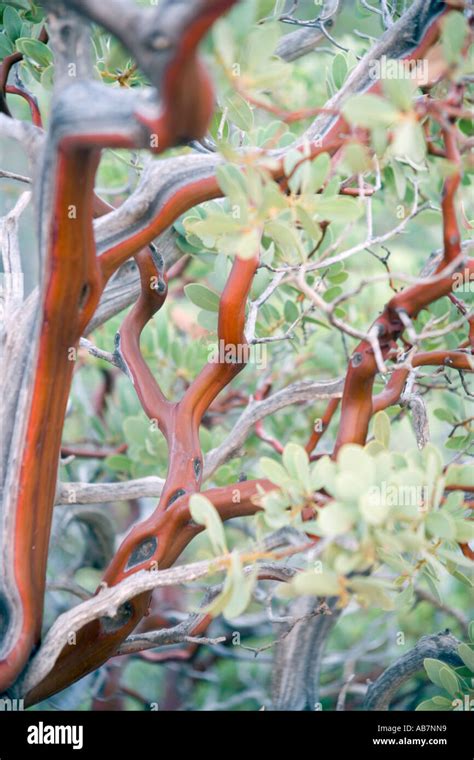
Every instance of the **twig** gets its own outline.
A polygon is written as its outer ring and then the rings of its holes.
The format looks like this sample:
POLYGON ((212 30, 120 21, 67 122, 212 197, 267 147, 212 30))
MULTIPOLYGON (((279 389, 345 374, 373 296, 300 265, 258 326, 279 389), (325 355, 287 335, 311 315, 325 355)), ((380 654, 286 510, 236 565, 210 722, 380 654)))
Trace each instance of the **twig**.
POLYGON ((32 182, 31 178, 24 175, 19 174, 5 170, 0 170, 0 178, 6 178, 16 180, 24 183, 31 184, 32 182))

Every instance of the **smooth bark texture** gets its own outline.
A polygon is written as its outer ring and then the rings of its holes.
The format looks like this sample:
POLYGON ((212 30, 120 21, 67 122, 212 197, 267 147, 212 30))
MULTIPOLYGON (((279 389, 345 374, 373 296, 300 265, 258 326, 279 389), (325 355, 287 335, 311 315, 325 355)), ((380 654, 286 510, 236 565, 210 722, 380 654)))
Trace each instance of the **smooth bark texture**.
MULTIPOLYGON (((0 518, 0 693, 15 685, 30 705, 64 688, 112 657, 147 612, 155 582, 148 570, 169 568, 200 529, 190 519, 189 500, 214 469, 241 446, 249 429, 266 414, 294 402, 328 397, 327 425, 342 393, 341 418, 336 449, 347 442, 365 443, 373 410, 400 398, 406 377, 399 373, 381 397, 373 399, 373 383, 379 368, 373 342, 363 340, 351 357, 345 381, 300 383, 250 405, 227 440, 204 460, 198 439, 201 420, 218 395, 245 366, 245 361, 207 363, 176 404, 166 398, 140 352, 140 334, 168 294, 166 268, 177 256, 170 227, 185 210, 222 194, 215 175, 221 156, 190 154, 149 163, 136 190, 114 211, 95 196, 94 183, 101 150, 108 147, 149 149, 153 154, 204 137, 215 106, 209 76, 196 55, 197 45, 214 22, 233 5, 234 0, 164 0, 158 9, 144 9, 122 0, 72 0, 67 5, 51 0, 51 43, 57 57, 58 75, 49 129, 43 141, 38 130, 18 128, 16 136, 43 143, 35 187, 42 274, 39 298, 31 297, 21 309, 19 322, 7 337, 7 349, 18 378, 6 394, 8 451, 4 456, 4 498, 0 518), (103 582, 118 589, 112 607, 103 606, 105 591, 72 611, 74 645, 65 636, 64 620, 51 630, 23 679, 17 681, 40 637, 46 565, 52 512, 57 496, 57 470, 65 412, 79 339, 133 301, 134 305, 117 333, 113 359, 132 382, 145 413, 157 423, 169 446, 169 467, 155 512, 129 532, 107 569, 103 582), (156 89, 146 91, 112 89, 87 78, 87 26, 75 16, 104 26, 128 49, 156 89), (77 62, 77 81, 69 82, 63 68, 74 58, 77 62)), ((351 134, 339 108, 354 93, 380 93, 380 84, 369 77, 369 64, 382 56, 414 60, 435 54, 442 19, 451 10, 440 0, 418 0, 362 60, 294 147, 308 147, 310 157, 326 152, 335 157, 351 134)), ((438 281, 410 286, 393 297, 373 326, 383 360, 390 355, 410 319, 435 300, 451 292, 453 284, 451 265, 472 271, 472 263, 463 259, 454 198, 460 181, 460 156, 452 124, 427 106, 425 115, 441 125, 446 155, 458 168, 445 182, 442 205, 444 249, 436 270, 438 281)), ((314 661, 310 691, 300 667, 288 684, 288 659, 294 660, 296 633, 290 632, 280 648, 282 658, 275 684, 275 709, 303 709, 316 700, 322 652, 337 613, 313 620, 304 634, 306 656, 314 661)), ((220 299, 217 337, 230 346, 246 346, 245 307, 259 260, 258 245, 249 259, 237 256, 220 299)), ((248 481, 205 491, 223 520, 256 513, 259 493, 276 488, 270 481, 248 481)), ((283 149, 266 155, 256 151, 244 157, 266 166, 271 157, 271 175, 284 186, 283 149)), ((457 368, 473 369, 463 349, 419 358, 420 365, 452 361, 457 368)), ((13 130, 13 121, 3 114, 0 129, 13 130)), ((449 95, 454 108, 460 100, 455 87, 449 95)), ((310 452, 319 438, 312 436, 307 446, 310 452)), ((10 62, 1 72, 5 86, 10 62)), ((444 72, 434 63, 435 80, 444 72)))

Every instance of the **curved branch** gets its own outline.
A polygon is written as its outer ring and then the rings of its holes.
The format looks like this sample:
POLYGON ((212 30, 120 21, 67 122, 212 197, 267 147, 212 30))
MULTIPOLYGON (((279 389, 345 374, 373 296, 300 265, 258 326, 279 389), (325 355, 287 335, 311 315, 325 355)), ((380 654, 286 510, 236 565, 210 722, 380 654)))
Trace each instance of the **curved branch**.
MULTIPOLYGON (((208 27, 232 3, 225 0, 183 4, 176 14, 176 5, 166 2, 153 15, 153 26, 144 25, 139 37, 145 43, 147 62, 162 85, 162 103, 153 105, 147 95, 118 91, 93 82, 76 81, 56 93, 50 127, 43 157, 38 209, 40 224, 40 245, 44 266, 44 283, 41 298, 41 315, 33 334, 33 347, 29 361, 34 383, 21 411, 18 431, 10 457, 20 465, 10 468, 1 518, 6 556, 2 570, 0 645, 0 692, 8 687, 22 668, 40 634, 47 554, 62 428, 74 365, 70 358, 94 312, 105 283, 113 272, 96 255, 92 224, 94 209, 94 181, 102 147, 148 147, 156 153, 180 142, 189 126, 194 137, 203 136, 212 111, 212 90, 207 76, 196 57, 196 47, 208 27), (185 101, 171 97, 177 76, 189 86, 190 96, 185 101), (175 36, 166 53, 156 44, 156 34, 166 32, 175 36), (151 32, 151 46, 142 39, 151 32), (96 105, 92 114, 90 107, 91 97, 96 105)), ((62 3, 50 1, 55 17, 56 48, 60 63, 64 61, 64 34, 70 9, 85 10, 79 1, 66 10, 62 3)), ((66 35, 71 44, 67 59, 83 59, 84 31, 81 26, 77 33, 66 35)), ((110 0, 100 6, 107 11, 124 6, 121 0, 110 0)), ((113 12, 109 19, 112 30, 120 20, 113 12)), ((58 70, 56 77, 59 87, 64 85, 63 72, 58 70)))
POLYGON ((462 666, 462 661, 457 654, 457 649, 460 643, 448 630, 434 635, 423 636, 412 650, 403 655, 380 675, 376 681, 369 686, 364 704, 364 710, 388 710, 392 700, 403 684, 423 668, 423 662, 425 658, 432 658, 439 659, 453 666, 462 666))
MULTIPOLYGON (((461 175, 459 150, 451 127, 445 127, 443 131, 447 155, 457 166, 457 170, 445 181, 442 201, 444 249, 443 256, 435 271, 435 275, 442 274, 445 268, 449 268, 449 273, 430 284, 420 283, 409 287, 392 297, 379 318, 373 324, 372 329, 377 337, 383 360, 396 346, 396 341, 403 333, 407 319, 412 320, 426 307, 441 297, 450 293, 454 287, 454 278, 449 265, 462 258, 461 242, 454 202, 455 194, 460 182, 461 175)), ((373 414, 372 391, 375 378, 379 368, 373 346, 364 339, 356 348, 349 363, 342 403, 341 418, 335 452, 343 445, 350 442, 364 445, 367 435, 370 418, 373 414)), ((460 261, 457 271, 469 266, 473 263, 460 261)))

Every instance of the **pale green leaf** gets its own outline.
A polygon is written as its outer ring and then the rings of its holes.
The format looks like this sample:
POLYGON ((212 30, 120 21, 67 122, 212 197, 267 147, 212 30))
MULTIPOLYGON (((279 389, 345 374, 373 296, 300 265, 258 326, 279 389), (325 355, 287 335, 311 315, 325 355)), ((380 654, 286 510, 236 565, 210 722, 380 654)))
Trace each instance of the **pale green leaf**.
POLYGON ((436 685, 442 688, 444 688, 440 673, 441 669, 446 666, 442 661, 432 658, 425 658, 423 662, 426 672, 430 680, 436 685))
POLYGON ((460 57, 468 31, 469 31, 467 21, 462 13, 453 11, 447 14, 442 23, 442 28, 441 41, 444 58, 448 64, 456 64, 460 57))
POLYGON ((214 292, 205 286, 199 283, 190 283, 183 288, 187 297, 192 303, 206 311, 214 312, 218 312, 219 308, 219 296, 214 292))
POLYGON ((39 65, 45 67, 53 63, 53 56, 52 52, 47 45, 38 40, 24 37, 16 39, 16 49, 20 52, 28 58, 29 58, 39 65))
POLYGON ((460 685, 457 677, 453 670, 446 665, 440 669, 439 674, 442 684, 443 688, 453 697, 457 696, 460 690, 460 685))
POLYGON ((276 485, 283 487, 287 485, 290 479, 286 470, 281 464, 268 457, 262 457, 259 462, 259 467, 263 475, 276 485))
POLYGON ((433 512, 428 515, 426 519, 426 525, 429 532, 434 538, 439 538, 451 540, 455 538, 456 528, 453 518, 448 514, 439 511, 437 512, 433 512))
POLYGON ((468 669, 474 674, 474 650, 465 643, 461 643, 458 648, 457 651, 460 657, 468 669))
POLYGON ((355 95, 343 106, 342 111, 345 118, 351 123, 360 126, 370 128, 377 125, 383 125, 388 126, 394 122, 398 116, 398 110, 392 106, 390 102, 380 97, 370 94, 355 95))
POLYGON ((226 99, 225 103, 229 120, 245 133, 252 129, 253 123, 253 113, 247 101, 238 93, 234 93, 226 99))
POLYGON ((329 571, 319 572, 313 570, 309 570, 300 573, 293 578, 292 585, 298 594, 305 595, 328 596, 335 596, 340 594, 341 590, 341 586, 338 575, 334 572, 329 571))
POLYGON ((307 492, 311 491, 309 465, 309 458, 307 453, 303 447, 294 443, 289 443, 284 447, 283 456, 283 463, 291 478, 302 483, 304 488, 307 492))
POLYGON ((317 526, 321 536, 331 537, 349 532, 353 526, 354 520, 353 513, 344 505, 336 502, 332 502, 319 510, 317 521, 317 526))
POLYGON ((390 441, 390 418, 384 411, 380 411, 375 416, 373 429, 375 440, 383 446, 383 447, 388 448, 390 441))
POLYGON ((194 522, 200 525, 204 525, 208 531, 208 534, 214 550, 218 554, 222 554, 228 552, 227 548, 223 524, 217 510, 208 498, 201 494, 193 494, 190 498, 189 505, 189 509, 194 522))

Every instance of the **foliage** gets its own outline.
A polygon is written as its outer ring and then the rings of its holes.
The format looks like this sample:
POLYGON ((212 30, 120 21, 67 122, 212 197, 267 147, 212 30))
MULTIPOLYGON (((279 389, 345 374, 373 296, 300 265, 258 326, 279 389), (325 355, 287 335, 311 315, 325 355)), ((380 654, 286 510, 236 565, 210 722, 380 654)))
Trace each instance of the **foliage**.
POLYGON ((474 622, 471 622, 469 627, 470 637, 470 644, 461 643, 456 651, 463 664, 458 667, 454 668, 440 660, 429 658, 424 659, 424 667, 431 682, 450 696, 438 695, 422 702, 416 710, 450 710, 459 711, 472 709, 474 694, 473 682, 474 672, 474 622))

